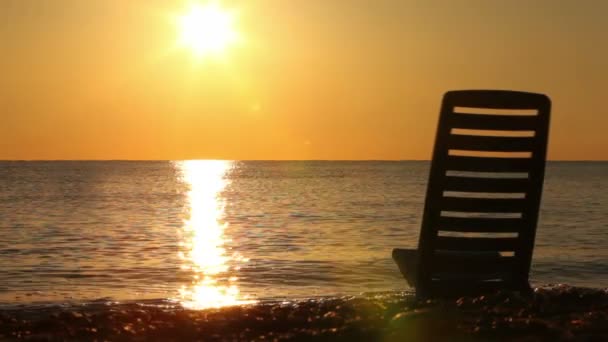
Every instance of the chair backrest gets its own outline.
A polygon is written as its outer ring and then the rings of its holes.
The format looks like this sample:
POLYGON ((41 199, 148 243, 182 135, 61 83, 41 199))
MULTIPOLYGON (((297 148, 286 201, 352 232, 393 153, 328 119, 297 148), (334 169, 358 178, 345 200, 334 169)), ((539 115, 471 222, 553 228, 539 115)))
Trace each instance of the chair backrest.
POLYGON ((419 244, 419 259, 417 292, 432 296, 448 287, 454 289, 460 282, 465 286, 493 286, 519 288, 527 286, 542 190, 545 166, 551 103, 546 95, 522 92, 489 90, 468 90, 446 92, 442 103, 429 178, 419 244))

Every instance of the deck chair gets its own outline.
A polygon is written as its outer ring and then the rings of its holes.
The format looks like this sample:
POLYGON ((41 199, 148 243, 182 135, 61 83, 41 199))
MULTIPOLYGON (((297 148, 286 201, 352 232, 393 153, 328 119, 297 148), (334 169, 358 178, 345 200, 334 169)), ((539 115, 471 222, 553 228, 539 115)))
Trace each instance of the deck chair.
POLYGON ((471 295, 502 289, 530 292, 528 279, 534 243, 544 175, 551 103, 547 96, 533 93, 492 90, 448 91, 443 98, 431 165, 421 229, 417 250, 393 249, 393 258, 407 281, 416 288, 417 297, 423 298, 471 295))

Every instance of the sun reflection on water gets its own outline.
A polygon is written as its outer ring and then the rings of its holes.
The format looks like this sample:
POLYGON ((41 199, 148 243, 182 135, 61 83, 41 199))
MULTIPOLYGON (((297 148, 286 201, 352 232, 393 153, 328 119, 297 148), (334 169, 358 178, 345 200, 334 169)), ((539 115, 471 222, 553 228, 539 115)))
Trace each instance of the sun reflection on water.
POLYGON ((225 234, 228 223, 223 221, 225 201, 220 195, 228 183, 226 175, 233 163, 229 161, 199 160, 178 162, 177 166, 181 173, 183 181, 189 186, 189 217, 184 223, 182 230, 181 250, 179 255, 183 262, 182 269, 192 271, 193 275, 192 284, 182 287, 179 291, 181 304, 187 308, 202 309, 252 303, 254 301, 240 295, 235 272, 240 268, 240 264, 249 261, 238 253, 229 254, 224 246, 228 240, 225 234))

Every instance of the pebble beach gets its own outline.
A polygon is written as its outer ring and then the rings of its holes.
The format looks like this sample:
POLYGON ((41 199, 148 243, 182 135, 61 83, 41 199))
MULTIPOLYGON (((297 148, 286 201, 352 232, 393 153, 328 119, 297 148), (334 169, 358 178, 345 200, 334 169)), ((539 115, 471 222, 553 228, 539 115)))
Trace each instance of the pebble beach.
POLYGON ((581 341, 601 341, 608 335, 608 290, 570 287, 563 285, 536 288, 532 296, 522 296, 516 293, 501 292, 475 297, 464 297, 447 300, 417 301, 411 293, 380 293, 334 298, 320 298, 289 302, 261 302, 256 304, 200 310, 191 310, 167 303, 134 303, 100 302, 53 306, 22 305, 0 310, 0 340, 53 341, 77 340, 106 341, 231 341, 336 340, 349 341, 356 340, 379 341, 426 340, 474 341, 493 340, 544 341, 566 340, 581 341))

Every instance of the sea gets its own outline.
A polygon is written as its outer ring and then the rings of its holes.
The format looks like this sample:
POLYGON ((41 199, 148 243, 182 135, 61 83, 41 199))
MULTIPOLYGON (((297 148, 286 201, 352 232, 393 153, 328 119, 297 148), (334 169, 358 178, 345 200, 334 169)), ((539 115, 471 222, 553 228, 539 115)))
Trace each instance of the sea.
MULTIPOLYGON (((77 303, 101 301, 168 301, 192 308, 205 308, 272 300, 284 300, 404 291, 411 291, 391 259, 391 250, 396 247, 415 248, 418 240, 429 168, 429 161, 250 161, 189 160, 181 161, 0 161, 0 306, 46 303, 77 303)), ((608 288, 608 162, 548 162, 530 279, 534 286, 557 284, 597 288, 608 288)))

